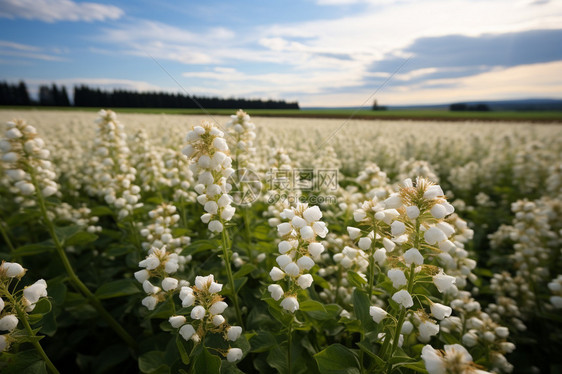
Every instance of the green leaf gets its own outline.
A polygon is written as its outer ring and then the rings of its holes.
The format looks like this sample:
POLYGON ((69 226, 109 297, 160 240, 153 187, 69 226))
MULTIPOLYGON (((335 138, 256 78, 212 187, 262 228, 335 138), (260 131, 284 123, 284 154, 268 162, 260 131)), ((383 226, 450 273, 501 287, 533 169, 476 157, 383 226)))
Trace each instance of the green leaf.
POLYGON ((113 212, 109 207, 105 206, 98 206, 91 208, 91 212, 90 215, 100 217, 100 216, 113 215, 113 212))
POLYGON ((42 253, 51 251, 55 248, 53 242, 49 240, 45 242, 25 245, 19 247, 12 253, 12 257, 20 257, 36 255, 42 253))
POLYGON ((161 374, 170 372, 169 366, 165 364, 164 352, 160 351, 150 351, 140 356, 138 362, 140 371, 143 373, 152 374, 161 374))
POLYGON ((359 366, 359 362, 355 354, 351 350, 340 344, 333 344, 328 347, 314 356, 318 366, 319 370, 322 374, 360 374, 359 366))
POLYGON ((353 303, 354 311, 355 315, 359 321, 361 321, 362 328, 366 331, 370 328, 367 327, 373 323, 372 319, 369 314, 370 304, 369 299, 366 293, 356 288, 353 293, 353 303))
POLYGON ((251 341, 252 352, 256 352, 256 353, 269 351, 272 347, 276 345, 276 341, 275 337, 271 332, 267 331, 259 331, 257 335, 252 338, 251 341))
POLYGON ((83 231, 82 227, 81 227, 77 225, 68 225, 70 226, 59 227, 55 227, 55 233, 60 241, 64 242, 73 236, 82 231, 83 231))
POLYGON ((69 246, 84 245, 88 244, 97 240, 98 236, 92 233, 86 232, 87 231, 82 231, 75 234, 69 238, 65 241, 65 245, 69 246))
POLYGON ((94 373, 98 374, 110 372, 109 369, 115 366, 124 361, 129 357, 129 353, 127 347, 122 345, 111 345, 102 351, 95 359, 96 364, 92 365, 94 369, 94 373))
POLYGON ((196 358, 193 365, 193 372, 199 374, 199 373, 214 374, 220 374, 221 364, 221 360, 218 356, 211 354, 205 346, 196 358))
POLYGON ((190 360, 189 356, 187 352, 184 344, 184 340, 179 336, 181 335, 177 335, 176 338, 176 345, 180 354, 180 357, 182 361, 185 365, 189 364, 190 360))
POLYGON ((126 279, 122 279, 103 284, 96 290, 95 295, 100 299, 106 299, 124 296, 135 294, 140 292, 138 285, 138 282, 130 278, 126 279))
POLYGON ((197 253, 213 249, 217 249, 219 246, 219 244, 217 240, 199 240, 192 243, 180 253, 182 256, 193 255, 197 253))
POLYGON ((410 369, 420 373, 428 373, 425 367, 425 366, 424 362, 420 360, 420 361, 413 363, 406 363, 400 366, 410 369))
POLYGON ((358 273, 351 271, 347 271, 347 278, 351 285, 361 289, 367 283, 358 273))
POLYGON ((249 264, 244 264, 238 271, 233 274, 234 279, 240 278, 250 273, 257 268, 255 265, 251 264, 247 263, 249 264))
POLYGON ((319 311, 326 312, 326 310, 323 304, 317 301, 311 300, 309 299, 299 303, 299 309, 302 311, 306 312, 315 311, 319 311))

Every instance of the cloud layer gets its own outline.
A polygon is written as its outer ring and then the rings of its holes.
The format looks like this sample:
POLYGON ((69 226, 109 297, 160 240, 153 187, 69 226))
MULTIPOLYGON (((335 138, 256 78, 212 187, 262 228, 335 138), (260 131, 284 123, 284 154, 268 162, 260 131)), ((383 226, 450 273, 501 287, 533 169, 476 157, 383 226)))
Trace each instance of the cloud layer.
POLYGON ((113 20, 117 19, 123 16, 124 12, 119 8, 115 6, 96 3, 83 2, 77 3, 70 0, 0 0, 0 17, 13 19, 16 18, 21 18, 29 20, 38 20, 50 23, 62 21, 83 21, 90 22, 94 21, 113 20))

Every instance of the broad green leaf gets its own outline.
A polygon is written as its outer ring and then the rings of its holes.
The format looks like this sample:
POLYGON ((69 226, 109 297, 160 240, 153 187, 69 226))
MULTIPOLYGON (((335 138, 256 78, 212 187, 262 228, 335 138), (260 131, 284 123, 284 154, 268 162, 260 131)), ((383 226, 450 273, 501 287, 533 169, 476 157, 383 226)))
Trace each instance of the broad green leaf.
POLYGON ((256 353, 268 351, 276 344, 276 340, 274 336, 271 332, 267 331, 259 331, 258 334, 251 339, 251 351, 256 353))
POLYGON ((332 344, 327 348, 315 355, 314 356, 318 366, 319 371, 323 374, 360 374, 359 366, 359 362, 355 354, 351 350, 340 344, 332 344))
POLYGON ((193 366, 193 372, 199 374, 199 373, 214 374, 220 374, 221 368, 221 359, 217 356, 212 354, 208 351, 206 347, 203 348, 199 355, 195 358, 193 366))
POLYGON ((68 225, 70 226, 59 227, 55 227, 55 232, 58 238, 61 242, 65 242, 70 238, 80 232, 83 231, 82 227, 81 227, 77 225, 68 225))
POLYGON ((250 273, 257 268, 255 265, 247 263, 248 264, 244 264, 238 271, 233 274, 233 276, 235 279, 240 278, 250 273))
POLYGON ((106 283, 102 285, 96 290, 95 295, 100 299, 106 299, 124 296, 135 294, 140 292, 138 284, 139 283, 129 277, 128 279, 122 279, 106 283))
POLYGON ((164 359, 164 352, 160 351, 150 351, 140 356, 138 361, 140 372, 148 374, 152 374, 169 373, 170 370, 164 359))
POLYGON ((96 216, 101 217, 99 216, 113 215, 113 212, 109 207, 105 206, 98 206, 91 208, 91 211, 90 215, 92 216, 96 216))
POLYGON ((184 343, 184 340, 179 336, 181 335, 177 335, 176 338, 176 345, 182 361, 185 365, 189 364, 190 360, 189 355, 186 350, 184 343))
POLYGON ((366 331, 369 325, 373 323, 372 319, 369 313, 370 305, 369 299, 366 293, 356 288, 353 293, 353 303, 354 311, 355 315, 360 322, 361 320, 362 328, 366 331))
POLYGON ((306 312, 315 311, 319 311, 326 312, 326 310, 323 304, 317 301, 311 300, 309 299, 299 303, 299 309, 302 311, 306 312))
POLYGON ((53 242, 49 240, 45 242, 25 245, 18 247, 15 251, 11 253, 12 257, 20 257, 36 255, 42 253, 51 251, 55 249, 53 242))
POLYGON ((367 283, 360 275, 355 272, 351 271, 347 271, 347 278, 351 285, 361 289, 367 283))
POLYGON ((420 360, 420 361, 413 363, 406 363, 402 365, 399 365, 402 367, 413 370, 420 373, 428 373, 425 367, 425 366, 424 362, 420 360))
POLYGON ((65 241, 65 245, 68 246, 85 245, 95 241, 98 237, 97 235, 84 231, 82 231, 75 234, 69 238, 65 241))
POLYGON ((111 345, 105 349, 96 356, 95 360, 96 364, 93 365, 94 373, 99 374, 106 373, 111 371, 109 369, 124 361, 129 358, 129 354, 128 350, 126 346, 118 345, 111 345))

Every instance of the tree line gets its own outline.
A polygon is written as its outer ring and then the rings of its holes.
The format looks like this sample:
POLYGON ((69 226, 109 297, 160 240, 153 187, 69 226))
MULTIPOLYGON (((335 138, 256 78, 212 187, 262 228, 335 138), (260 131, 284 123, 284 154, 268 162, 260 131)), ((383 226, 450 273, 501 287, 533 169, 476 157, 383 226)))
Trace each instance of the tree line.
POLYGON ((201 107, 211 109, 299 109, 299 102, 287 102, 283 100, 270 100, 235 98, 204 97, 185 95, 178 93, 154 92, 140 92, 116 89, 109 91, 89 87, 85 85, 75 86, 72 105, 65 86, 58 87, 54 84, 50 85, 40 85, 38 99, 34 100, 30 98, 25 82, 21 81, 14 85, 6 82, 0 82, 0 105, 74 106, 79 107, 103 107, 126 108, 197 108, 201 107))

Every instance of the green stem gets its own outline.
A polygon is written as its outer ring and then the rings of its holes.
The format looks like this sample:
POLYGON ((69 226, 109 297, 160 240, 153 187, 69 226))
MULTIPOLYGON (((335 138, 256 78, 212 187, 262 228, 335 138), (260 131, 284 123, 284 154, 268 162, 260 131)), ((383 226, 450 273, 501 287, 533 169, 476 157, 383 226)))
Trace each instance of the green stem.
POLYGON ((231 289, 232 295, 232 300, 234 304, 235 309, 238 322, 241 327, 244 328, 243 322, 239 305, 238 301, 237 290, 235 289, 235 285, 233 276, 231 268, 230 253, 229 242, 227 230, 224 223, 221 218, 221 222, 223 225, 223 229, 221 233, 222 239, 223 254, 229 285, 231 289))
POLYGON ((248 255, 250 263, 253 263, 252 242, 250 226, 249 215, 249 209, 247 208, 242 208, 242 211, 247 240, 248 248, 248 255))
POLYGON ((289 323, 288 330, 288 349, 287 358, 288 374, 292 374, 292 352, 291 354, 292 348, 292 329, 293 321, 294 317, 292 317, 289 323))
POLYGON ((41 213, 50 235, 55 245, 56 250, 73 286, 86 297, 91 305, 97 310, 100 315, 106 322, 131 348, 136 349, 137 343, 103 306, 99 300, 87 287, 79 278, 74 271, 71 264, 61 243, 56 234, 53 222, 48 217, 45 201, 40 189, 33 171, 30 174, 35 187, 41 213))
POLYGON ((11 252, 14 252, 15 250, 15 249, 7 232, 5 229, 5 222, 2 220, 0 220, 0 231, 4 240, 8 246, 11 252))
POLYGON ((8 294, 8 299, 9 297, 11 303, 14 307, 18 316, 18 318, 23 324, 26 331, 31 338, 31 342, 34 347, 40 355, 45 362, 47 367, 51 373, 59 374, 59 372, 49 358, 46 353, 37 339, 34 339, 35 335, 27 319, 27 314, 22 310, 17 302, 8 294))

